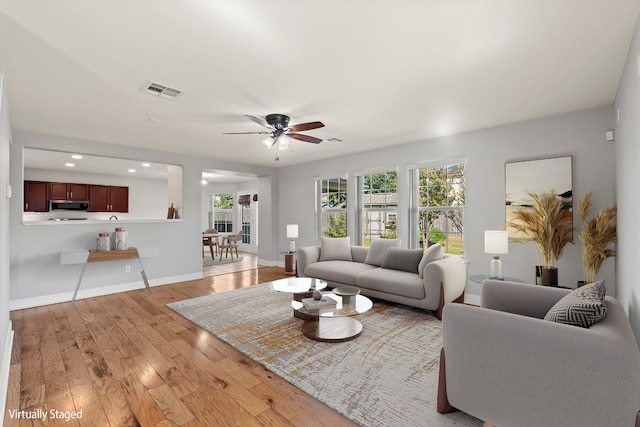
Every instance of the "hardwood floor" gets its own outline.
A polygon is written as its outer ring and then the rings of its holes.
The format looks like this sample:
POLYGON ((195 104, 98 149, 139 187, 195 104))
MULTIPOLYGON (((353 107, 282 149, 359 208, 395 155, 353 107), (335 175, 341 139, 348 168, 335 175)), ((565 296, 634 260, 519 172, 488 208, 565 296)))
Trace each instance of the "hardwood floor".
POLYGON ((272 373, 199 327, 164 306, 168 303, 287 277, 281 267, 264 267, 175 284, 153 287, 151 293, 141 290, 22 310, 11 311, 11 320, 15 331, 4 426, 159 426, 351 426, 355 424, 272 373), (47 414, 47 420, 16 419, 17 415, 47 414))

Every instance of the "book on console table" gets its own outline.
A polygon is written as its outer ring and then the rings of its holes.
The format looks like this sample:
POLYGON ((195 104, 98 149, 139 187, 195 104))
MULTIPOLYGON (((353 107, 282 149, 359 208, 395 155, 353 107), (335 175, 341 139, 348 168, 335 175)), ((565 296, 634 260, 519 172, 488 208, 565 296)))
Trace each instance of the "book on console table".
POLYGON ((324 308, 331 308, 336 306, 337 304, 336 300, 332 298, 324 296, 320 300, 316 300, 313 298, 305 298, 301 300, 306 310, 310 310, 324 308))

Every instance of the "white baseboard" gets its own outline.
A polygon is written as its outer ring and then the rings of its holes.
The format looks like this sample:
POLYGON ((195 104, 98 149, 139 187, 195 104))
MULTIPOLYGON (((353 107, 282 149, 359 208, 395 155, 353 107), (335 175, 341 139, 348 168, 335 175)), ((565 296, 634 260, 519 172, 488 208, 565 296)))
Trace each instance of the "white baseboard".
MULTIPOLYGON (((74 292, 64 292, 66 293, 53 294, 30 298, 9 301, 9 311, 71 301, 74 292)), ((133 282, 83 290, 80 288, 76 299, 82 299, 129 291, 144 288, 144 283, 141 279, 140 281, 133 282)), ((201 272, 189 274, 153 279, 149 280, 150 287, 158 286, 186 281, 202 279, 204 275, 201 272)))
POLYGON ((0 417, 0 426, 2 423, 5 412, 9 381, 10 367, 12 349, 14 333, 11 321, 8 321, 8 329, 6 332, 6 338, 2 360, 0 367, 0 417))
POLYGON ((465 293, 464 303, 469 304, 480 306, 480 295, 465 293))
POLYGON ((280 262, 271 260, 258 259, 258 261, 257 261, 259 265, 268 266, 280 266, 284 267, 284 262, 280 262))

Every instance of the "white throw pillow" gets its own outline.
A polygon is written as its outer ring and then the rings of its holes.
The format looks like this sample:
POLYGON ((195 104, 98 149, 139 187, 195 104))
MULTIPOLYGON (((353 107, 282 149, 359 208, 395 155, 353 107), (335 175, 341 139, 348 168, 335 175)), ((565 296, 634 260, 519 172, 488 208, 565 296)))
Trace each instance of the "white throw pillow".
POLYGON ((353 261, 351 253, 350 237, 337 238, 321 237, 321 244, 319 261, 341 260, 348 261, 353 261))
POLYGON ((383 264, 386 254, 388 247, 400 247, 401 239, 387 239, 377 238, 371 240, 371 242, 367 255, 365 259, 365 263, 370 265, 379 266, 383 264))
POLYGON ((424 270, 427 264, 433 261, 440 259, 444 257, 444 252, 441 244, 437 243, 430 246, 425 250, 422 258, 418 266, 418 271, 421 278, 425 277, 424 276, 424 270))

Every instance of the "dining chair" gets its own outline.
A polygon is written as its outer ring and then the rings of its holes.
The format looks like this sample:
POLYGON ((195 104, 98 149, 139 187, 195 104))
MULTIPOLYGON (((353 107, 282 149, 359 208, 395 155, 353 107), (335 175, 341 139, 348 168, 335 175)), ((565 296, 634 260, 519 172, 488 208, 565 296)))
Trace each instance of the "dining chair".
POLYGON ((239 258, 238 251, 238 241, 242 240, 243 231, 239 231, 237 234, 231 235, 224 237, 222 243, 219 248, 220 248, 220 262, 222 258, 222 253, 223 249, 226 249, 225 258, 229 255, 229 250, 231 250, 231 258, 233 261, 233 250, 235 249, 236 254, 236 258, 239 258))
MULTIPOLYGON (((218 232, 215 228, 211 228, 206 230, 203 234, 203 247, 209 247, 211 253, 212 259, 216 259, 214 253, 217 254, 218 246, 219 245, 218 238, 209 237, 205 237, 204 234, 218 234, 218 232)), ((204 249, 202 255, 204 259, 204 249)))

